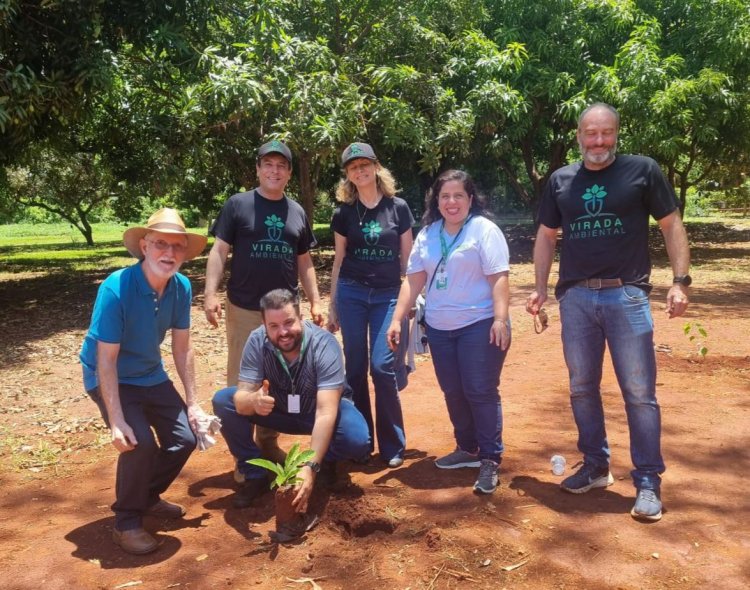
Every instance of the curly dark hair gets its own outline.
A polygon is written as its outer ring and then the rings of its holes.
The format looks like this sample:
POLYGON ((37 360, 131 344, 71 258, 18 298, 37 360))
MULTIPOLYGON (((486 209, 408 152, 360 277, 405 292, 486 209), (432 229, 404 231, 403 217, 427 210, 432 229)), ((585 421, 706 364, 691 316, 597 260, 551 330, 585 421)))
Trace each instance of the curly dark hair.
POLYGON ((447 182, 454 181, 461 182, 466 193, 472 198, 472 202, 469 214, 490 217, 490 214, 487 208, 487 201, 485 197, 479 193, 473 180, 469 174, 462 170, 457 170, 451 169, 440 174, 435 180, 426 194, 425 203, 425 211, 422 218, 422 225, 426 226, 434 222, 442 220, 443 217, 439 210, 439 195, 443 185, 447 182))

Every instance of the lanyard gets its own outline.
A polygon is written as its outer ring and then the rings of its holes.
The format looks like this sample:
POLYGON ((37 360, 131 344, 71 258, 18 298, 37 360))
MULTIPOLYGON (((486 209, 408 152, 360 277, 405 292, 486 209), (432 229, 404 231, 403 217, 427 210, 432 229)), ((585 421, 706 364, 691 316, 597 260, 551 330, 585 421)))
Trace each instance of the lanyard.
POLYGON ((289 377, 292 385, 292 389, 291 393, 294 394, 296 390, 297 383, 296 382, 301 369, 307 347, 307 340, 305 332, 303 330, 303 337, 299 355, 297 359, 297 363, 293 375, 289 366, 280 351, 274 346, 274 352, 279 362, 286 373, 289 377))
POLYGON ((458 232, 454 237, 449 247, 447 244, 443 236, 444 220, 442 221, 439 235, 441 246, 441 257, 430 280, 427 290, 429 293, 436 275, 440 270, 443 267, 447 264, 447 259, 451 252, 454 248, 465 226, 469 221, 473 215, 469 214, 462 224, 458 232))
POLYGON ((441 261, 447 264, 447 260, 451 252, 455 247, 458 240, 462 233, 465 226, 472 216, 469 214, 462 224, 460 229, 454 237, 450 245, 448 246, 444 237, 444 220, 441 222, 441 226, 439 234, 442 256, 441 261))

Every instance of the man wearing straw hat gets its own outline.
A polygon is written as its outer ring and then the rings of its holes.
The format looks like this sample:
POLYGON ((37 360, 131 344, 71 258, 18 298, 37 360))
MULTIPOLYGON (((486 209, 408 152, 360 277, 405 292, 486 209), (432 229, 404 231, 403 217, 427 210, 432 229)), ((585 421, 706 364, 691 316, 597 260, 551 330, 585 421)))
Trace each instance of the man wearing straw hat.
POLYGON ((174 519, 186 514, 182 506, 168 502, 160 497, 179 474, 196 445, 195 433, 203 413, 197 402, 193 352, 190 339, 190 312, 192 295, 190 281, 178 271, 182 263, 199 255, 206 245, 206 237, 187 232, 182 219, 174 209, 163 208, 153 214, 145 226, 127 229, 123 236, 125 247, 140 262, 110 274, 100 286, 94 306, 91 323, 80 354, 85 389, 97 404, 111 432, 112 443, 119 452, 116 477, 114 542, 128 553, 145 554, 156 550, 158 543, 143 527, 143 516, 174 519), (172 356, 185 393, 184 402, 165 371, 159 347, 170 328, 172 356))
MULTIPOLYGON (((315 270, 310 253, 316 242, 306 213, 299 204, 285 196, 284 192, 292 174, 292 153, 286 144, 276 139, 262 144, 257 152, 256 169, 258 188, 233 195, 226 202, 210 231, 215 240, 208 257, 206 272, 204 310, 210 324, 218 328, 222 308, 218 293, 228 254, 232 252, 226 302, 226 325, 228 350, 226 382, 228 386, 237 386, 243 349, 251 332, 262 325, 259 299, 269 291, 280 288, 287 289, 297 298, 299 279, 310 303, 311 320, 319 326, 323 324, 315 270)), ((256 430, 255 437, 265 457, 283 463, 285 454, 277 444, 278 432, 261 427, 256 430)))

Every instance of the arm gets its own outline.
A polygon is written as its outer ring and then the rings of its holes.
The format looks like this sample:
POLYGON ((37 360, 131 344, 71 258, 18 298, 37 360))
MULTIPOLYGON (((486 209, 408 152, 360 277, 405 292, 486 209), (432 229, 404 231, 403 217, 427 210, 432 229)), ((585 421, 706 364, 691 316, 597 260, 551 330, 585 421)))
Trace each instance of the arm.
POLYGON ((413 236, 412 229, 410 228, 400 235, 400 250, 399 254, 400 258, 400 262, 401 274, 405 276, 409 257, 413 246, 413 236))
POLYGON ((120 401, 117 367, 117 360, 120 348, 119 344, 108 343, 97 341, 97 373, 99 377, 99 389, 107 411, 107 415, 111 432, 111 439, 114 446, 120 453, 133 450, 138 443, 133 431, 125 421, 120 401))
MULTIPOLYGON (((662 232, 674 276, 680 276, 688 274, 690 262, 690 254, 687 234, 678 210, 675 211, 657 221, 662 232)), ((673 284, 668 292, 666 308, 669 318, 678 317, 684 314, 688 306, 689 300, 689 288, 680 284, 673 284)))
POLYGON ((327 329, 334 334, 339 328, 339 324, 337 315, 335 302, 337 283, 341 266, 346 253, 347 238, 337 232, 334 232, 335 246, 335 254, 332 271, 330 289, 330 300, 327 324, 327 329))
POLYGON ((492 292, 494 315, 494 320, 490 332, 490 343, 494 343, 503 350, 507 350, 510 343, 509 304, 509 271, 505 271, 486 276, 492 288, 492 292))
POLYGON ((407 275, 402 283, 391 323, 386 334, 387 343, 391 350, 396 350, 400 341, 401 327, 402 320, 407 317, 419 294, 423 290, 427 280, 427 274, 424 270, 407 275))
MULTIPOLYGON (((322 462, 332 439, 339 408, 339 404, 342 393, 342 388, 334 389, 318 390, 315 417, 310 445, 315 454, 311 460, 318 463, 322 462)), ((300 471, 300 477, 302 481, 298 484, 298 491, 293 504, 298 512, 305 512, 311 495, 315 479, 315 474, 309 466, 304 466, 300 471)))
POLYGON ((540 224, 536 237, 534 249, 535 289, 527 298, 526 307, 527 312, 533 315, 537 314, 547 300, 548 280, 554 256, 557 239, 557 229, 540 224))
POLYGON ((221 304, 217 292, 223 275, 225 263, 230 249, 230 244, 217 237, 216 238, 208 256, 206 272, 204 295, 204 311, 207 319, 212 326, 218 327, 218 322, 221 318, 221 304))
POLYGON ((197 433, 199 426, 198 421, 200 416, 204 415, 202 408, 198 405, 194 358, 189 329, 176 329, 172 328, 172 353, 176 369, 184 388, 189 422, 194 433, 197 433))
POLYGON ((320 298, 318 290, 315 270, 310 253, 309 251, 298 256, 298 270, 299 278, 310 304, 311 319, 317 326, 322 326, 323 322, 323 317, 320 311, 320 298))

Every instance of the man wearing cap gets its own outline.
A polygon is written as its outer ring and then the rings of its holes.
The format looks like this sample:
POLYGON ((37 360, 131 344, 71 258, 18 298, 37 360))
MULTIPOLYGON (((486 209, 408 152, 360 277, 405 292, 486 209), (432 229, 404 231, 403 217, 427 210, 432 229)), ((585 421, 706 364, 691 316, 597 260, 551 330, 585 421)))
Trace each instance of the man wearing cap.
POLYGON ((135 554, 151 553, 159 544, 143 527, 143 517, 178 518, 185 514, 184 508, 160 498, 180 472, 196 445, 195 432, 203 413, 197 402, 193 354, 189 331, 192 294, 189 280, 178 271, 182 263, 199 255, 206 245, 206 237, 187 232, 180 216, 174 209, 164 208, 152 214, 145 227, 128 228, 123 237, 126 248, 140 262, 110 274, 100 286, 94 306, 91 323, 80 354, 85 389, 99 407, 103 418, 111 431, 112 442, 119 453, 116 477, 114 542, 127 552, 135 554), (159 347, 170 328, 173 360, 185 392, 184 402, 164 369, 159 347))
MULTIPOLYGON (((262 296, 273 289, 285 288, 298 297, 298 277, 309 300, 312 319, 319 326, 323 322, 315 273, 310 250, 316 243, 309 221, 302 206, 283 195, 292 173, 292 153, 282 141, 274 140, 262 145, 258 151, 256 169, 259 186, 251 191, 235 194, 227 200, 210 231, 216 238, 208 258, 206 273, 204 311, 209 322, 216 328, 221 317, 221 303, 217 294, 228 253, 232 251, 229 280, 227 285, 226 322, 228 350, 227 369, 227 386, 237 385, 242 352, 250 333, 262 324, 259 302, 262 296)), ((265 456, 271 460, 283 462, 284 454, 277 444, 278 433, 259 427, 256 432, 256 439, 265 456)))

